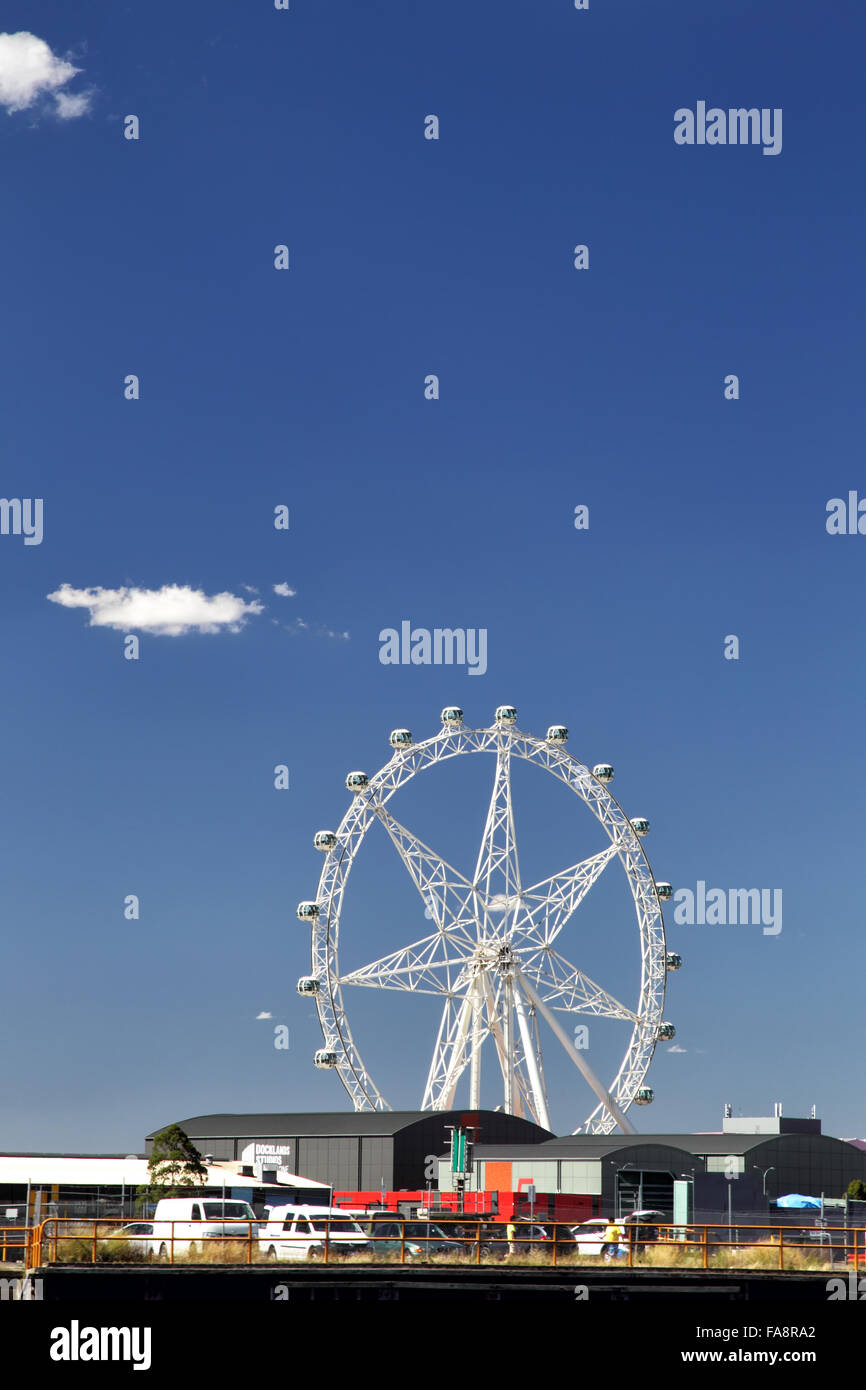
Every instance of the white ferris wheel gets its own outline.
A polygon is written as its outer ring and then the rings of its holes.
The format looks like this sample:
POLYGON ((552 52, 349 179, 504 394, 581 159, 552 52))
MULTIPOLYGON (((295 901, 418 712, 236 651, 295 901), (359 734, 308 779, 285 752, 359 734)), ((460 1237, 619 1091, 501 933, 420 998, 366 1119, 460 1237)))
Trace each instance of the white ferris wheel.
POLYGON ((568 729, 554 724, 542 740, 517 729, 515 708, 500 705, 491 728, 468 729, 457 706, 442 710, 442 731, 417 744, 405 728, 391 732, 392 758, 373 776, 354 770, 345 779, 354 800, 336 831, 317 831, 313 843, 325 856, 315 901, 300 902, 296 913, 312 930, 312 973, 298 980, 298 993, 315 999, 325 1045, 314 1053, 316 1067, 336 1069, 356 1110, 389 1109, 354 1043, 343 999, 344 986, 434 994, 443 1002, 421 1109, 453 1109, 458 1084, 468 1069, 470 1110, 480 1108, 482 1049, 490 1042, 501 1070, 505 1111, 551 1127, 541 1045, 542 1023, 547 1025, 598 1102, 574 1133, 636 1132, 625 1113, 632 1103, 649 1104, 654 1092, 643 1084, 656 1043, 674 1038, 675 1028, 663 1020, 666 974, 682 965, 680 956, 666 951, 661 903, 672 896, 671 884, 655 881, 640 840, 650 827, 643 817, 629 819, 607 788, 614 774, 610 764, 583 765, 565 751, 568 729), (433 929, 428 935, 358 969, 342 974, 339 961, 340 919, 348 876, 369 828, 377 822, 383 826, 425 904, 433 929), (474 870, 464 875, 394 818, 387 807, 394 794, 420 773, 453 757, 485 753, 495 761, 492 790, 474 870), (511 789, 511 763, 521 758, 560 779, 594 814, 610 842, 603 850, 527 887, 521 880, 511 789), (625 873, 635 908, 640 952, 640 990, 634 1008, 623 1003, 560 953, 557 940, 594 883, 615 860, 625 873), (575 1018, 612 1018, 631 1027, 630 1039, 616 1077, 604 1085, 573 1040, 575 1018))

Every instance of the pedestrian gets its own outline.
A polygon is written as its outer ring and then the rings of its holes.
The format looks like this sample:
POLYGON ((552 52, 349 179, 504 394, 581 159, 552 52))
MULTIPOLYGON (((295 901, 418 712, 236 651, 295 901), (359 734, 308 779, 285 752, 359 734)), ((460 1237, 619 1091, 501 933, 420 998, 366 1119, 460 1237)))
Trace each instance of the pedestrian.
POLYGON ((508 1256, 517 1254, 516 1233, 516 1225, 512 1219, 507 1225, 506 1230, 506 1234, 508 1242, 508 1256))
POLYGON ((618 1253, 618 1248, 623 1239, 622 1229, 613 1218, 604 1230, 601 1247, 602 1256, 606 1261, 618 1253))

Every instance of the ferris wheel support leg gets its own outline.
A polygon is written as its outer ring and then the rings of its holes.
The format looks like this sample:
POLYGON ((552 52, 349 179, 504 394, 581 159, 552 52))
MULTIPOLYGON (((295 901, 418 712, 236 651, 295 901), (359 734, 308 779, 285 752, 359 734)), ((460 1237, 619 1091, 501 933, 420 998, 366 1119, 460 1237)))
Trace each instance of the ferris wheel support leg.
POLYGON ((539 1070, 519 985, 516 981, 513 989, 514 1005, 523 1046, 525 1059, 533 1094, 537 1123, 547 1130, 551 1129, 547 1103, 547 1099, 539 1070))
POLYGON ((464 1058, 470 1020, 472 1015, 472 995, 468 994, 463 1001, 458 1018, 457 1035, 452 1045, 451 1059, 446 1077, 442 1088, 440 1109, 451 1109, 458 1081, 465 1065, 464 1058))
POLYGON ((534 1004, 596 1095, 608 1110, 624 1133, 633 1134, 638 1132, 597 1077, 587 1062, 580 1054, 555 1016, 546 1006, 519 968, 516 973, 523 988, 531 1002, 534 1004))
POLYGON ((490 1032, 493 1038, 503 1077, 507 1075, 507 1055, 505 1042, 500 1024, 496 1005, 489 982, 485 977, 483 987, 486 1000, 490 1032))
POLYGON ((476 978, 473 986, 472 1003, 472 1049, 470 1071, 470 1110, 477 1110, 480 1105, 481 1054, 482 1035, 481 1030, 481 1011, 482 1003, 480 981, 476 978))
POLYGON ((503 991, 503 1005, 502 1024, 505 1066, 504 1071, 504 1097, 506 1113, 515 1114, 516 1110, 514 1063, 513 1012, 513 984, 510 977, 505 977, 503 991))
POLYGON ((450 999, 446 999, 441 1020, 421 1107, 422 1110, 438 1108, 435 1102, 435 1082, 440 1069, 443 1046, 443 1041, 446 1035, 448 1022, 451 1015, 451 1008, 450 999))

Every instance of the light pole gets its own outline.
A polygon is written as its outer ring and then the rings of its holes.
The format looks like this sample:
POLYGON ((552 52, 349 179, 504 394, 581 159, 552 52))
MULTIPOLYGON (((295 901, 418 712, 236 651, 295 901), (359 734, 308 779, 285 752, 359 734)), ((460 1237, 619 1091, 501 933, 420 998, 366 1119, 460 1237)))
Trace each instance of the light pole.
POLYGON ((764 1197, 767 1197, 766 1184, 766 1178, 768 1173, 775 1170, 774 1166, 771 1166, 763 1170, 757 1165, 752 1165, 754 1170, 762 1173, 762 1188, 764 1197))

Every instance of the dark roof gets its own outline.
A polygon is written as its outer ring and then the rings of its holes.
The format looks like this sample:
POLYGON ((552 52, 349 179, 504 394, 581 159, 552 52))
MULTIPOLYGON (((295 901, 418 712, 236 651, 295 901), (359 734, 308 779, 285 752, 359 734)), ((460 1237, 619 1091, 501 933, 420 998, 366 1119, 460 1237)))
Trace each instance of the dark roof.
MULTIPOLYGON (((803 1136, 795 1134, 745 1134, 723 1133, 688 1134, 642 1134, 628 1135, 616 1133, 611 1135, 569 1135, 548 1140, 536 1145, 511 1145, 503 1143, 476 1146, 475 1155, 478 1159, 556 1159, 569 1158, 590 1160, 597 1159, 637 1146, 660 1146, 680 1150, 692 1155, 741 1155, 767 1143, 800 1144, 803 1136)), ((837 1144, 841 1141, 822 1135, 810 1135, 815 1142, 837 1144)))
MULTIPOLYGON (((469 1112, 465 1109, 450 1111, 367 1111, 363 1112, 223 1114, 197 1116, 177 1122, 190 1138, 296 1137, 391 1136, 415 1124, 437 1120, 444 1124, 456 1123, 469 1112)), ((504 1118, 500 1113, 481 1110, 474 1113, 482 1120, 486 1117, 504 1118)), ((529 1122, 517 1120, 518 1125, 525 1124, 542 1136, 548 1133, 529 1122)), ((158 1130, 146 1136, 150 1142, 158 1130)))

